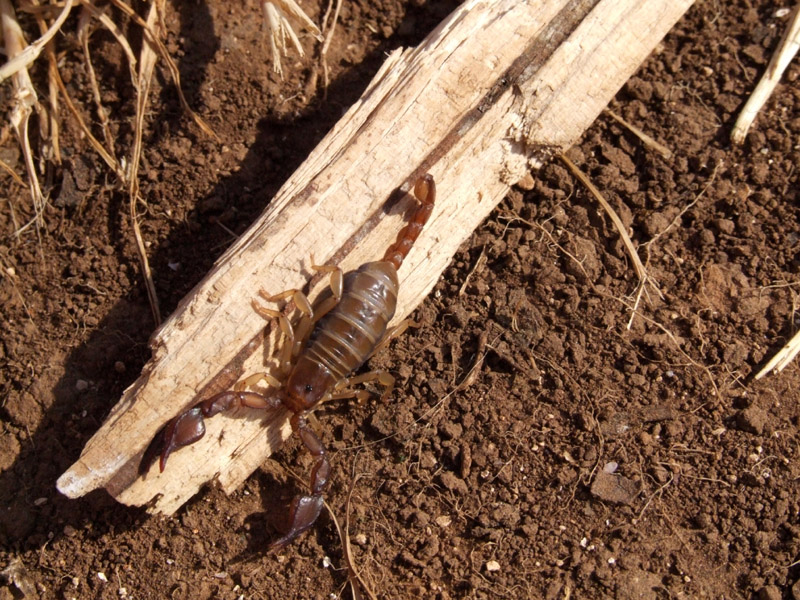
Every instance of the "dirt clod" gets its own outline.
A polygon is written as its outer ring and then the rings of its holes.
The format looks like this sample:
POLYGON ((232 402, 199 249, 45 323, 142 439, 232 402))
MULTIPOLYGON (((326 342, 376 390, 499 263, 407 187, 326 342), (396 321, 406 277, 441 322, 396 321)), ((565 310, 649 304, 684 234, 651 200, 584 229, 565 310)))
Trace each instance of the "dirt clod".
POLYGON ((738 412, 736 416, 736 421, 739 428, 744 431, 758 435, 762 435, 769 422, 769 417, 767 412, 754 405, 738 412))
POLYGON ((597 472, 591 486, 591 493, 602 500, 614 503, 632 505, 638 494, 639 490, 639 486, 632 480, 621 475, 617 475, 601 471, 597 472))

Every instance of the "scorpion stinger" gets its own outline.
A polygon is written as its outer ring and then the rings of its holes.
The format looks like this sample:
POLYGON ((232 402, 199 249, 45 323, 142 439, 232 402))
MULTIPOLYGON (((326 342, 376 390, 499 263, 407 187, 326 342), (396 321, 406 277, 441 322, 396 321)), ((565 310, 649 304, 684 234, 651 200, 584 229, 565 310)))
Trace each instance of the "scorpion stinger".
POLYGON ((270 318, 279 318, 287 347, 282 354, 284 363, 289 366, 288 375, 275 392, 268 395, 242 390, 254 378, 246 378, 239 388, 215 395, 179 415, 166 426, 161 447, 160 468, 164 470, 168 456, 175 450, 198 441, 205 433, 204 419, 224 411, 240 407, 275 409, 283 406, 292 413, 291 427, 314 458, 311 474, 309 494, 295 496, 290 507, 288 529, 285 535, 271 544, 270 549, 282 548, 312 526, 323 508, 323 495, 329 484, 331 468, 324 445, 307 423, 307 416, 321 403, 331 398, 352 395, 341 391, 353 385, 373 378, 390 389, 395 379, 387 373, 347 377, 363 364, 381 343, 396 309, 399 284, 397 272, 432 213, 436 195, 433 177, 427 173, 414 185, 414 194, 419 203, 381 261, 369 262, 343 275, 339 267, 316 267, 319 271, 330 272, 333 297, 314 311, 300 290, 288 290, 276 295, 262 294, 269 300, 292 298, 304 314, 297 335, 285 316, 277 311, 256 306, 258 313, 270 318), (307 341, 304 334, 312 327, 307 341))

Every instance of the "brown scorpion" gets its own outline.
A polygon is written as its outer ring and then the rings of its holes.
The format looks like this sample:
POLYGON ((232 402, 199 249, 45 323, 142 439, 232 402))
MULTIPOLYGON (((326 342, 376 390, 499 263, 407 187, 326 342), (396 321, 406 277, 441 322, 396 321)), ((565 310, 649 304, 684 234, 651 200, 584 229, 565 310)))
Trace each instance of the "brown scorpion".
POLYGON ((239 407, 269 410, 284 407, 291 412, 291 427, 315 459, 311 472, 309 495, 296 495, 290 506, 288 532, 270 545, 270 550, 282 548, 312 526, 321 512, 324 493, 328 486, 331 468, 323 443, 307 423, 307 418, 319 404, 333 398, 360 396, 366 392, 352 392, 345 389, 355 384, 377 379, 386 389, 384 397, 391 391, 395 379, 386 372, 374 372, 354 377, 347 376, 359 368, 388 337, 395 337, 407 324, 399 326, 385 338, 387 325, 395 314, 399 284, 397 271, 431 215, 435 199, 435 185, 432 175, 426 174, 416 182, 413 192, 419 204, 381 261, 369 262, 345 274, 337 267, 313 265, 314 270, 331 273, 330 284, 332 295, 314 310, 302 291, 294 289, 275 295, 262 294, 269 302, 292 298, 303 316, 295 328, 281 312, 252 303, 258 313, 269 318, 277 318, 286 341, 281 353, 281 370, 288 375, 283 382, 271 375, 260 374, 247 378, 228 391, 214 395, 174 418, 164 429, 159 466, 163 473, 168 456, 176 449, 197 442, 205 433, 204 419, 239 407), (270 385, 269 390, 264 394, 243 389, 263 379, 270 385))

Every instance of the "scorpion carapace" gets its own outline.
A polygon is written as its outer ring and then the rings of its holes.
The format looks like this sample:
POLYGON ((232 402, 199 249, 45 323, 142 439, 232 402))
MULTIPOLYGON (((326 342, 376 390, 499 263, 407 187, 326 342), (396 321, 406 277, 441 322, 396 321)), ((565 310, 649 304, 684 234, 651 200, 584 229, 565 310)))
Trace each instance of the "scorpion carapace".
MULTIPOLYGON (((303 293, 295 288, 275 295, 262 294, 269 302, 291 298, 303 315, 295 326, 281 312, 253 303, 255 310, 263 316, 278 319, 286 341, 280 355, 281 379, 265 374, 253 375, 235 385, 233 390, 214 395, 173 419, 164 430, 159 467, 163 473, 168 456, 176 449, 197 442, 205 433, 204 419, 235 408, 276 409, 282 406, 292 412, 291 427, 314 458, 310 479, 310 494, 295 496, 290 507, 288 532, 270 545, 270 549, 282 548, 313 525, 320 513, 331 470, 324 445, 307 423, 310 412, 320 403, 332 399, 366 395, 365 391, 353 392, 351 386, 375 379, 385 387, 384 397, 389 394, 395 379, 385 371, 373 372, 354 377, 348 375, 358 369, 386 338, 387 325, 395 313, 398 289, 397 271, 431 215, 435 199, 435 185, 432 175, 426 174, 414 185, 414 194, 419 203, 381 261, 365 263, 355 270, 345 274, 337 267, 312 265, 315 270, 329 273, 332 296, 313 309, 303 293), (244 389, 262 380, 267 382, 269 390, 264 394, 244 389)), ((407 321, 393 330, 389 337, 393 337, 407 327, 407 321)))

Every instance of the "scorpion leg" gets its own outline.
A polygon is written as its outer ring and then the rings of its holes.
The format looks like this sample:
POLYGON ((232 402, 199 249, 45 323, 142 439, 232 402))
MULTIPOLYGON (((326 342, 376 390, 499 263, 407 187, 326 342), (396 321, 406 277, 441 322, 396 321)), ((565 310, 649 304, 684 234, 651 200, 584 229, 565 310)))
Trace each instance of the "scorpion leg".
POLYGON ((241 407, 260 409, 275 409, 283 405, 278 396, 266 396, 256 392, 240 391, 229 391, 215 395, 172 419, 165 427, 159 464, 160 472, 164 471, 167 459, 174 450, 194 443, 201 439, 205 433, 204 419, 211 417, 221 412, 241 407))
POLYGON ((356 397, 359 402, 364 401, 371 394, 366 390, 358 390, 346 389, 352 386, 364 383, 375 381, 380 385, 384 387, 384 391, 381 395, 381 400, 385 400, 394 388, 395 378, 388 371, 382 370, 374 370, 363 374, 343 379, 336 385, 332 393, 330 394, 331 398, 337 400, 356 397))
POLYGON ((343 283, 343 274, 340 268, 336 266, 324 266, 316 265, 312 255, 311 260, 311 268, 318 272, 331 273, 329 284, 332 294, 317 306, 313 308, 307 297, 301 290, 294 288, 275 294, 270 294, 265 290, 259 290, 259 296, 270 302, 277 302, 290 298, 301 313, 301 319, 293 326, 290 320, 281 311, 265 307, 253 300, 252 305, 257 313, 267 319, 277 319, 281 330, 287 341, 283 346, 279 358, 281 369, 285 374, 289 372, 293 364, 293 360, 300 354, 315 324, 337 305, 342 295, 343 283))
POLYGON ((292 427, 303 443, 315 458, 311 473, 309 495, 297 495, 292 501, 289 512, 289 528, 286 534, 270 545, 270 550, 275 550, 283 548, 312 526, 317 519, 322 509, 324 503, 323 494, 328 485, 331 469, 324 446, 319 438, 308 425, 304 414, 298 413, 293 416, 291 420, 292 427))

